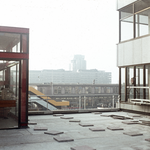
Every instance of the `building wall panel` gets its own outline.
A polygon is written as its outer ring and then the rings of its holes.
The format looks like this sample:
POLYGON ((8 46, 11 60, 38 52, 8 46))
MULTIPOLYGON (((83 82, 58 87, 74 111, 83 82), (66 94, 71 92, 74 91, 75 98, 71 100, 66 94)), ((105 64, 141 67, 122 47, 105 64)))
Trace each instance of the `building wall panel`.
MULTIPOLYGON (((129 43, 133 43, 133 48, 131 48, 132 53, 133 51, 133 64, 141 64, 142 62, 142 58, 141 60, 142 56, 142 40, 140 39, 136 39, 138 40, 132 40, 134 41, 129 43)), ((132 64, 132 63, 128 63, 131 64, 132 64)))
POLYGON ((150 36, 146 37, 143 39, 142 37, 142 48, 143 46, 142 51, 142 62, 145 63, 150 62, 150 37, 148 37, 150 36))
POLYGON ((142 64, 150 63, 150 36, 145 36, 147 37, 140 38, 133 40, 121 43, 118 44, 117 49, 117 63, 118 67, 131 65, 142 64))

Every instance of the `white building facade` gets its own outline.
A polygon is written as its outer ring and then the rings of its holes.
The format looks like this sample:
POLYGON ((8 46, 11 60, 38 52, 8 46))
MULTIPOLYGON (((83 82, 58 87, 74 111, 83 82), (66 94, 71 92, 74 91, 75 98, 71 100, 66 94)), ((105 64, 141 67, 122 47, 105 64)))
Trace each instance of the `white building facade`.
POLYGON ((119 42, 117 45, 117 65, 119 68, 119 90, 121 103, 120 106, 122 109, 126 109, 145 112, 150 113, 150 57, 150 0, 118 0, 117 7, 117 8, 119 12, 119 42))

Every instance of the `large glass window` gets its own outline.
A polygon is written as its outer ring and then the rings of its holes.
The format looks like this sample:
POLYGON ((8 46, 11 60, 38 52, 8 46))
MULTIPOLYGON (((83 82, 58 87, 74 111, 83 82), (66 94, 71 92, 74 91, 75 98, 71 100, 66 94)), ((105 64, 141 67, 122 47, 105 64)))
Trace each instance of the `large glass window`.
POLYGON ((145 78, 146 82, 145 80, 146 84, 146 88, 147 86, 146 91, 146 99, 150 99, 150 93, 149 95, 150 91, 150 65, 146 65, 145 68, 145 75, 146 77, 145 78))
POLYGON ((130 66, 132 67, 127 67, 127 88, 128 86, 127 91, 127 100, 135 98, 134 97, 134 89, 131 87, 134 86, 135 82, 134 73, 134 67, 130 66))
POLYGON ((150 99, 150 68, 150 64, 146 65, 144 65, 132 66, 126 67, 127 72, 125 72, 125 68, 121 68, 121 79, 120 81, 121 89, 120 93, 121 97, 121 101, 126 101, 130 102, 130 99, 150 99))
POLYGON ((121 68, 121 101, 125 101, 125 68, 121 68))
POLYGON ((140 13, 136 14, 135 19, 136 17, 136 37, 137 37, 149 34, 150 26, 150 9, 147 10, 140 13))
POLYGON ((126 40, 134 38, 133 37, 133 16, 131 16, 122 20, 121 21, 121 41, 125 41, 126 40))
POLYGON ((120 17, 121 25, 121 41, 128 40, 128 39, 132 39, 133 37, 133 9, 131 4, 130 6, 126 7, 121 10, 121 17, 120 15, 121 19, 120 17))
POLYGON ((143 86, 143 66, 136 66, 136 76, 135 78, 136 86, 139 87, 135 89, 136 93, 136 98, 139 99, 143 99, 143 89, 144 91, 143 86))
POLYGON ((128 40, 134 38, 142 36, 149 34, 150 34, 150 1, 148 0, 144 0, 137 2, 121 9, 120 12, 120 39, 118 40, 123 41, 128 40))
POLYGON ((0 52, 16 52, 20 53, 20 34, 5 33, 2 33, 1 31, 0 36, 0 52))
POLYGON ((0 123, 0 128, 13 128, 18 126, 18 115, 19 107, 18 109, 19 97, 19 61, 14 61, 0 60, 0 123))

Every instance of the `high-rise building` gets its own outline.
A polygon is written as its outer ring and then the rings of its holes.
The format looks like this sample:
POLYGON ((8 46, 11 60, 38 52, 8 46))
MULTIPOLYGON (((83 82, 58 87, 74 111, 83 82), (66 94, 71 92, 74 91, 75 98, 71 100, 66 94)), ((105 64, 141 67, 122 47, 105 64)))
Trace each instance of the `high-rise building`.
POLYGON ((82 55, 74 55, 74 58, 71 62, 71 69, 73 72, 77 72, 79 70, 86 70, 86 61, 84 60, 84 56, 82 55))
POLYGON ((119 68, 119 85, 120 89, 121 103, 120 107, 123 109, 127 109, 132 110, 145 112, 150 113, 150 57, 150 0, 118 0, 118 5, 117 5, 119 13, 119 42, 117 46, 117 65, 119 68))

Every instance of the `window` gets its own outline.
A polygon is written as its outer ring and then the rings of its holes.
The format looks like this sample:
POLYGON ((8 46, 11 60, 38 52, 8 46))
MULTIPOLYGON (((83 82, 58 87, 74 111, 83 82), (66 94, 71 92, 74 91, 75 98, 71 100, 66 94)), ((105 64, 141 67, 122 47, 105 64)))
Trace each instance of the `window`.
MULTIPOLYGON (((140 87, 139 86, 143 87, 143 65, 141 66, 136 66, 136 76, 135 78, 136 86, 140 87)), ((136 98, 139 99, 143 99, 143 88, 136 88, 135 90, 136 94, 136 98)))
POLYGON ((142 36, 149 34, 150 34, 150 1, 148 0, 144 0, 137 2, 121 9, 120 12, 120 35, 119 39, 120 43, 122 41, 128 40, 142 36))
POLYGON ((149 22, 150 20, 150 9, 147 10, 142 12, 135 15, 136 23, 136 37, 137 37, 149 34, 150 26, 149 22))
POLYGON ((0 52, 16 52, 20 53, 20 34, 5 33, 1 32, 0 35, 0 52))
POLYGON ((125 68, 121 68, 121 101, 125 101, 125 68))

